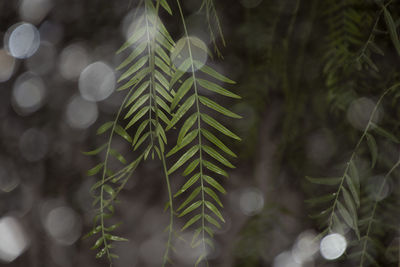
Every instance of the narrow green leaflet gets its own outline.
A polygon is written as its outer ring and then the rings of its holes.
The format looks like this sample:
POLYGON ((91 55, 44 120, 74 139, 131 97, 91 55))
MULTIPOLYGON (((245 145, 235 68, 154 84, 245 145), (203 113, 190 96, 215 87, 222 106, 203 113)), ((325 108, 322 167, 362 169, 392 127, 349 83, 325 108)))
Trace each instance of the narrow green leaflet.
POLYGON ((202 104, 222 114, 232 118, 240 119, 242 118, 241 116, 236 114, 225 108, 213 101, 205 97, 201 96, 199 96, 199 99, 202 104))
POLYGON ((142 43, 132 51, 130 55, 115 69, 118 70, 119 70, 123 68, 129 64, 139 56, 144 51, 147 46, 146 42, 144 42, 142 43))
POLYGON ((355 230, 357 226, 356 226, 354 221, 350 214, 340 201, 338 201, 337 204, 339 212, 348 226, 354 230, 355 230))
POLYGON ((150 83, 149 81, 146 81, 142 83, 135 91, 129 99, 126 104, 125 107, 127 107, 137 100, 140 95, 147 89, 150 83))
POLYGON ((212 186, 220 192, 224 194, 226 193, 225 189, 214 179, 211 177, 207 175, 203 175, 204 180, 210 185, 212 186))
POLYGON ((198 130, 197 129, 192 131, 183 138, 182 142, 178 145, 178 144, 174 147, 167 153, 166 157, 170 157, 171 156, 189 144, 196 138, 198 134, 198 130))
POLYGON ((182 229, 182 231, 186 229, 193 224, 199 220, 202 216, 202 214, 198 214, 196 215, 189 220, 182 228, 181 231, 182 229))
POLYGON ((220 81, 232 84, 235 84, 236 82, 230 79, 219 73, 212 68, 206 65, 205 65, 199 70, 207 74, 220 81))
POLYGON ((386 24, 388 28, 390 36, 392 40, 394 46, 399 56, 400 56, 400 44, 399 39, 396 28, 396 25, 390 13, 384 5, 383 7, 384 15, 386 24))
POLYGON ((96 149, 91 151, 83 152, 81 152, 85 155, 96 155, 103 151, 107 146, 107 144, 103 144, 103 145, 96 149))
POLYGON ((393 134, 389 132, 377 125, 373 123, 370 124, 372 124, 372 128, 375 132, 383 137, 387 138, 393 142, 396 143, 400 143, 399 139, 393 135, 393 134))
POLYGON ((223 208, 223 205, 220 199, 216 193, 210 188, 208 187, 204 187, 204 191, 215 200, 218 205, 222 208, 223 208))
POLYGON ((230 168, 235 168, 230 162, 215 150, 212 148, 208 146, 205 145, 202 147, 205 152, 212 157, 224 165, 230 168))
POLYGON ((125 129, 129 129, 132 126, 149 111, 150 107, 148 106, 143 107, 139 112, 136 113, 136 114, 129 122, 125 128, 125 129))
POLYGON ((189 77, 189 78, 185 80, 185 82, 181 85, 177 91, 175 96, 172 102, 171 106, 171 110, 175 109, 175 108, 178 103, 182 99, 192 86, 193 84, 193 77, 189 77))
POLYGON ((199 149, 198 145, 196 145, 191 148, 184 154, 181 157, 173 166, 169 169, 168 174, 170 174, 172 173, 184 164, 188 160, 194 156, 194 155, 199 149))
POLYGON ((192 95, 184 102, 174 115, 171 121, 166 130, 168 130, 174 126, 185 114, 193 105, 195 101, 195 95, 192 95))
POLYGON ((368 145, 371 155, 371 160, 372 158, 371 164, 371 168, 374 168, 377 160, 378 150, 377 145, 375 139, 371 134, 367 133, 366 136, 368 145))
POLYGON ((197 81, 199 84, 199 85, 208 90, 219 94, 225 96, 237 99, 241 99, 242 98, 238 95, 231 92, 212 82, 202 79, 198 78, 197 81))
POLYGON ((206 123, 214 128, 220 132, 232 138, 237 140, 241 140, 242 139, 229 130, 224 126, 208 115, 204 114, 201 114, 201 119, 206 123))
POLYGON ((214 135, 212 133, 205 129, 201 129, 201 132, 204 137, 209 141, 215 145, 220 149, 229 155, 233 157, 237 157, 238 156, 234 153, 214 135))
POLYGON ((100 163, 91 169, 87 171, 87 176, 92 176, 97 174, 98 172, 99 174, 100 169, 101 171, 104 165, 104 163, 100 163))
POLYGON ((223 176, 228 177, 228 176, 227 172, 222 169, 214 164, 206 160, 203 160, 202 162, 205 167, 211 171, 223 176))
POLYGON ((198 118, 197 113, 193 113, 185 122, 182 127, 179 133, 177 141, 177 145, 181 145, 182 142, 187 133, 197 120, 198 118))
POLYGON ((181 210, 189 204, 194 198, 198 196, 201 190, 201 187, 197 187, 187 198, 178 208, 176 211, 180 211, 181 210))
POLYGON ((199 180, 200 176, 200 173, 196 173, 198 174, 193 175, 182 187, 174 196, 175 197, 179 196, 181 194, 187 190, 189 188, 195 183, 199 180))
POLYGON ((98 135, 102 134, 108 130, 113 127, 114 123, 113 121, 110 121, 105 123, 99 127, 96 133, 98 135))
POLYGON ((115 132, 123 138, 130 143, 132 142, 132 140, 130 136, 126 131, 126 130, 119 125, 117 124, 115 128, 115 132))
POLYGON ((187 214, 200 207, 202 203, 202 200, 201 202, 200 200, 195 202, 189 206, 183 211, 177 216, 180 217, 181 217, 187 214))
POLYGON ((222 215, 218 209, 215 205, 208 201, 205 201, 205 203, 206 207, 210 210, 223 222, 225 222, 225 220, 224 220, 222 215))
POLYGON ((148 55, 141 57, 138 61, 125 72, 122 74, 118 80, 118 83, 123 80, 127 78, 142 68, 148 61, 148 55))

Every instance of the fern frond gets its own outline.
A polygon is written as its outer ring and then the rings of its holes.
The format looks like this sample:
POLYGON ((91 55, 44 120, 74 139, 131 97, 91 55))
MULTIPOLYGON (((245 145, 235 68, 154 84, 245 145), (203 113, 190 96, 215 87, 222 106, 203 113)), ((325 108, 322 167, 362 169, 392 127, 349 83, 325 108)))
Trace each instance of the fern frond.
MULTIPOLYGON (((357 6, 365 7, 369 4, 365 1, 355 0, 347 0, 345 1, 327 1, 328 5, 324 17, 327 21, 328 27, 328 34, 326 40, 325 64, 323 70, 326 81, 326 85, 329 90, 329 101, 333 104, 332 108, 344 108, 355 93, 355 89, 357 85, 357 80, 353 77, 357 74, 357 70, 363 64, 376 71, 377 69, 375 65, 370 59, 369 50, 365 49, 373 42, 368 42, 368 45, 364 44, 365 26, 370 24, 372 14, 364 9, 357 8, 357 6)), ((372 40, 373 35, 368 37, 372 40)))
POLYGON ((100 189, 100 196, 95 199, 95 204, 100 203, 99 213, 100 225, 95 227, 91 234, 100 232, 101 236, 96 242, 92 249, 100 249, 97 257, 107 256, 111 264, 116 255, 110 253, 111 241, 121 241, 125 239, 108 234, 110 228, 105 226, 104 219, 110 215, 105 210, 114 211, 113 202, 118 194, 124 187, 129 177, 136 167, 142 160, 146 160, 151 153, 153 159, 155 153, 163 163, 169 195, 169 208, 171 212, 169 228, 168 246, 164 258, 164 265, 169 259, 169 251, 173 227, 173 214, 172 195, 165 163, 165 145, 167 141, 164 128, 160 121, 165 125, 169 123, 170 112, 169 103, 173 100, 166 77, 171 75, 172 69, 168 54, 174 43, 167 30, 158 17, 159 5, 169 12, 171 11, 166 0, 157 0, 154 7, 152 0, 144 0, 144 11, 137 20, 137 27, 131 36, 116 53, 120 53, 132 47, 130 55, 118 66, 116 70, 124 70, 120 77, 119 82, 130 79, 119 87, 119 91, 130 88, 122 104, 114 121, 105 123, 98 130, 99 134, 110 131, 109 143, 87 154, 93 155, 107 148, 105 161, 88 172, 93 175, 103 170, 102 179, 93 186, 93 190, 100 189), (119 135, 131 144, 134 150, 141 148, 141 152, 135 161, 115 173, 110 172, 107 168, 109 156, 113 156, 126 165, 126 159, 119 153, 111 148, 112 139, 115 134, 119 135), (118 122, 124 109, 126 112, 124 118, 127 122, 124 128, 118 122), (129 128, 138 126, 136 132, 132 138, 128 133, 129 128), (109 183, 121 182, 118 188, 109 183), (105 195, 110 196, 105 200, 105 195))
POLYGON ((368 122, 349 159, 346 164, 346 166, 342 176, 338 178, 308 178, 312 183, 332 186, 336 186, 337 188, 336 192, 308 201, 313 203, 324 204, 326 201, 331 203, 327 209, 318 216, 324 220, 326 227, 322 234, 330 232, 343 232, 344 227, 348 227, 352 228, 360 240, 360 234, 358 218, 358 213, 360 206, 361 197, 360 196, 360 181, 359 172, 355 162, 355 158, 362 143, 367 142, 372 153, 373 165, 375 165, 376 150, 375 143, 372 136, 369 132, 373 130, 382 134, 384 131, 386 136, 388 139, 388 133, 372 122, 384 97, 396 88, 400 86, 400 84, 396 84, 385 90, 378 100, 371 114, 368 122))
POLYGON ((92 193, 93 191, 100 190, 99 195, 95 197, 93 204, 94 206, 98 206, 94 220, 94 227, 85 237, 89 237, 99 233, 100 236, 95 243, 92 249, 100 249, 96 256, 98 258, 106 256, 112 266, 112 259, 118 256, 110 252, 113 241, 126 241, 126 239, 111 234, 119 225, 114 225, 107 227, 105 224, 105 220, 110 217, 114 211, 113 203, 119 193, 124 187, 136 167, 141 160, 141 157, 126 166, 115 174, 109 169, 108 165, 110 157, 114 157, 124 164, 126 164, 126 161, 122 155, 111 147, 113 139, 116 134, 120 136, 129 142, 131 141, 131 137, 129 135, 118 123, 123 107, 131 94, 133 89, 133 87, 126 96, 118 112, 114 121, 103 124, 97 131, 98 134, 102 134, 109 131, 109 138, 107 143, 96 149, 85 154, 90 155, 97 155, 105 149, 106 150, 105 159, 104 161, 88 171, 88 175, 92 176, 102 172, 100 181, 94 184, 91 188, 92 193))
POLYGON ((204 129, 204 125, 210 126, 219 132, 235 139, 241 139, 216 120, 204 113, 203 108, 209 108, 228 116, 236 118, 240 117, 206 97, 201 95, 199 90, 202 89, 235 98, 239 97, 213 82, 198 77, 198 72, 202 72, 207 79, 212 78, 223 82, 234 83, 233 81, 220 74, 210 67, 196 60, 193 53, 197 49, 202 49, 204 54, 208 51, 197 40, 189 36, 179 0, 176 0, 184 28, 185 36, 177 44, 171 55, 172 60, 179 59, 180 63, 171 81, 177 88, 176 93, 172 102, 171 109, 177 109, 167 129, 174 127, 179 121, 184 120, 183 125, 180 130, 177 144, 166 156, 171 156, 185 147, 185 151, 168 171, 170 175, 186 164, 188 165, 183 172, 183 176, 190 177, 187 181, 173 197, 177 197, 187 192, 191 192, 177 210, 180 218, 185 216, 189 218, 181 229, 184 230, 194 225, 199 224, 195 231, 192 243, 192 247, 201 249, 202 253, 197 260, 196 265, 203 261, 207 261, 207 250, 213 247, 212 239, 213 233, 211 226, 220 227, 220 222, 225 222, 219 208, 222 204, 216 192, 226 193, 224 187, 212 176, 219 175, 228 176, 225 171, 211 161, 233 168, 234 166, 219 151, 205 144, 207 139, 223 152, 229 151, 233 154, 216 136, 204 129))

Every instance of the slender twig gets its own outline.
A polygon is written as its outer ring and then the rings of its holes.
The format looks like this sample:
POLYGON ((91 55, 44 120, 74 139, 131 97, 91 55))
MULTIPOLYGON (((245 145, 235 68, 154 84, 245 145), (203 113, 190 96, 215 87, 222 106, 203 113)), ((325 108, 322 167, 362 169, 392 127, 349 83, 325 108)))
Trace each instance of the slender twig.
POLYGON ((378 205, 379 199, 378 199, 382 192, 385 187, 387 181, 394 170, 400 166, 400 157, 398 160, 384 177, 382 181, 382 183, 378 191, 377 196, 374 202, 372 210, 371 215, 368 220, 369 220, 367 230, 365 236, 363 236, 364 240, 363 248, 361 252, 361 254, 360 267, 363 267, 364 265, 366 254, 367 244, 369 240, 368 236, 369 237, 372 226, 376 212, 377 207, 378 205))
MULTIPOLYGON (((201 224, 202 228, 201 232, 201 236, 204 253, 206 253, 205 230, 205 199, 204 188, 203 173, 202 150, 202 145, 201 130, 200 132, 201 126, 201 117, 199 101, 198 96, 198 91, 194 64, 191 46, 188 32, 185 20, 181 6, 180 1, 176 0, 184 29, 186 40, 188 46, 189 56, 191 60, 191 71, 194 83, 193 82, 196 99, 197 124, 198 130, 199 155, 199 161, 200 177, 201 187, 202 209, 202 213, 201 224)), ((205 257, 205 261, 208 267, 208 262, 205 257)))
POLYGON ((124 108, 126 102, 131 94, 133 90, 133 88, 131 88, 128 93, 125 97, 118 111, 111 130, 109 138, 107 144, 107 148, 104 163, 102 177, 102 184, 100 190, 100 208, 99 212, 100 212, 101 235, 103 239, 103 242, 107 257, 110 263, 110 267, 112 266, 112 259, 109 248, 107 243, 107 239, 105 234, 104 211, 105 206, 104 203, 105 203, 104 198, 104 188, 107 175, 107 167, 110 154, 111 146, 111 145, 115 131, 116 126, 120 116, 123 108, 124 108))
POLYGON ((371 114, 367 124, 362 134, 351 155, 349 160, 347 161, 345 170, 341 178, 341 181, 338 189, 335 195, 335 198, 329 218, 328 229, 329 232, 332 231, 333 219, 335 213, 335 209, 337 205, 339 196, 342 190, 344 181, 347 174, 349 170, 349 168, 354 159, 359 148, 361 144, 364 140, 368 132, 373 124, 373 120, 378 109, 384 97, 389 93, 396 88, 400 86, 400 83, 398 83, 394 85, 385 90, 378 100, 371 114))

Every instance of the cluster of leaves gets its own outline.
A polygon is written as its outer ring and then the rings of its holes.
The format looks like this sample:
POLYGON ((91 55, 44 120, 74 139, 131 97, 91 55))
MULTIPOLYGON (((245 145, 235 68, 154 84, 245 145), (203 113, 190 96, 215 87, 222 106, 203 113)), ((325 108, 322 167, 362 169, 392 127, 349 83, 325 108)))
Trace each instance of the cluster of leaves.
POLYGON ((363 86, 363 74, 370 75, 370 73, 358 72, 358 69, 365 63, 375 71, 377 70, 375 65, 371 62, 369 50, 368 48, 373 47, 373 40, 376 29, 372 32, 370 38, 365 47, 359 51, 359 47, 363 46, 366 33, 369 29, 364 26, 372 24, 373 18, 369 10, 370 2, 357 0, 351 0, 347 1, 328 1, 324 16, 326 19, 329 31, 328 32, 324 57, 325 62, 323 70, 326 86, 329 90, 329 99, 334 109, 344 109, 348 104, 356 95, 356 89, 363 86), (355 75, 359 75, 360 79, 354 79, 355 75))
MULTIPOLYGON (((230 168, 234 167, 221 152, 233 157, 237 157, 217 136, 207 129, 209 127, 236 140, 241 139, 212 117, 206 113, 206 108, 231 118, 240 118, 240 116, 225 108, 201 93, 200 90, 237 99, 241 97, 221 87, 218 83, 235 83, 196 58, 196 53, 212 54, 200 39, 189 36, 180 2, 176 1, 184 29, 184 37, 175 43, 158 15, 160 7, 172 15, 172 11, 166 0, 143 0, 140 4, 144 6, 142 13, 135 16, 135 27, 131 36, 116 53, 122 53, 129 49, 132 51, 116 70, 123 70, 118 82, 125 81, 117 91, 128 91, 114 121, 103 124, 98 130, 98 134, 109 133, 108 142, 97 149, 85 154, 96 155, 105 150, 105 160, 89 171, 89 175, 101 175, 100 180, 91 188, 95 195, 94 205, 98 208, 93 230, 86 236, 100 234, 92 249, 99 249, 97 257, 107 256, 110 262, 118 256, 110 252, 112 241, 123 241, 127 240, 110 233, 119 225, 106 226, 105 220, 111 216, 114 209, 113 205, 119 192, 123 189, 131 174, 141 161, 156 157, 162 162, 169 198, 165 208, 170 210, 170 222, 167 228, 169 234, 163 261, 163 266, 172 261, 171 254, 174 231, 173 221, 175 217, 191 216, 184 225, 181 230, 197 225, 193 238, 192 247, 201 247, 203 252, 197 260, 196 264, 206 260, 207 253, 213 246, 213 227, 221 227, 219 221, 224 222, 220 209, 223 205, 217 193, 226 193, 224 188, 213 175, 228 176, 227 172, 217 165, 221 164, 230 168), (115 135, 124 138, 138 155, 130 164, 118 151, 112 149, 111 144, 115 135), (169 176, 183 166, 187 166, 182 174, 189 178, 174 196, 171 190, 169 176), (184 121, 177 137, 177 144, 168 150, 167 130, 175 129, 181 120, 184 121), (118 171, 113 173, 108 166, 110 157, 115 157, 125 166, 118 171), (182 195, 187 197, 174 212, 173 198, 182 195), (166 159, 178 153, 183 153, 168 169, 166 159), (119 124, 122 119, 126 121, 124 128, 119 124)), ((213 1, 205 0, 202 6, 206 7, 208 20, 211 15, 218 21, 213 1)), ((212 38, 216 41, 216 35, 210 27, 212 38)))
MULTIPOLYGON (((375 181, 371 189, 371 179, 379 179, 373 176, 378 163, 383 160, 386 163, 379 155, 377 141, 378 137, 394 145, 399 144, 400 140, 393 134, 373 122, 377 117, 377 111, 382 101, 387 94, 391 93, 400 86, 400 84, 396 84, 385 91, 378 100, 371 114, 368 122, 349 159, 345 164, 345 168, 341 177, 330 177, 318 178, 306 177, 310 182, 319 185, 329 186, 335 190, 329 190, 329 193, 307 200, 310 205, 317 206, 324 206, 323 210, 312 216, 313 218, 317 219, 324 228, 320 235, 321 237, 332 232, 339 233, 343 235, 347 234, 347 229, 352 229, 356 236, 350 244, 357 248, 349 257, 359 261, 359 266, 367 266, 367 262, 373 264, 378 265, 371 253, 369 249, 373 246, 379 246, 379 239, 372 236, 374 232, 388 233, 382 229, 390 224, 388 221, 380 221, 386 216, 381 216, 377 220, 377 208, 379 204, 386 196, 382 196, 384 189, 388 184, 392 174, 400 164, 400 161, 393 163, 390 169, 377 185, 375 181), (357 165, 357 159, 362 156, 363 147, 367 147, 370 154, 370 166, 368 170, 360 169, 357 165)), ((396 206, 391 212, 399 208, 396 206)))
MULTIPOLYGON (((387 214, 398 213, 398 207, 393 204, 393 197, 380 197, 383 193, 385 187, 389 184, 396 169, 400 165, 399 161, 394 163, 384 158, 384 153, 379 153, 379 138, 395 147, 400 141, 394 134, 373 122, 377 119, 376 114, 385 96, 394 92, 400 85, 395 84, 383 92, 377 102, 370 116, 369 120, 350 157, 346 164, 341 177, 317 178, 306 177, 309 181, 315 184, 328 186, 333 189, 327 194, 306 201, 311 205, 325 207, 312 217, 318 220, 323 227, 322 236, 332 232, 336 232, 345 235, 348 229, 352 230, 354 234, 350 244, 353 250, 348 255, 349 259, 358 263, 360 267, 372 264, 379 267, 380 262, 388 262, 387 257, 378 261, 378 258, 388 254, 383 244, 384 236, 394 232, 389 219, 394 217, 387 214), (360 167, 360 158, 365 158, 363 154, 366 147, 370 154, 370 167, 366 170, 360 167), (371 183, 383 169, 386 173, 378 184, 374 181, 375 188, 371 188, 371 183)), ((355 89, 365 86, 365 82, 371 83, 371 77, 382 79, 379 66, 374 62, 377 56, 382 58, 386 54, 378 43, 386 39, 391 42, 395 51, 399 54, 399 41, 396 24, 389 10, 390 1, 386 2, 376 1, 377 11, 375 15, 375 21, 371 23, 370 15, 367 11, 363 12, 361 8, 354 8, 358 1, 346 1, 349 5, 339 8, 337 3, 332 3, 333 7, 329 12, 340 13, 341 19, 333 15, 328 16, 331 26, 328 41, 330 47, 327 51, 324 71, 326 78, 326 84, 330 90, 330 95, 346 100, 337 102, 345 108, 354 97, 348 96, 355 93, 355 89), (366 41, 362 29, 366 22, 371 25, 366 41), (387 31, 380 29, 381 25, 385 25, 387 31), (380 23, 384 18, 384 22, 380 23)), ((359 2, 359 6, 373 4, 359 2)))

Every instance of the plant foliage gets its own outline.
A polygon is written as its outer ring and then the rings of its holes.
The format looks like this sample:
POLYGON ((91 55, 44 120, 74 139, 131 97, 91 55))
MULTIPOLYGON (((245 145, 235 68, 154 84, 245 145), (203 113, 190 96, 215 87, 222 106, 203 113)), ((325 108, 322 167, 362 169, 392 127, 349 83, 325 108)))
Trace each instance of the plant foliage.
MULTIPOLYGON (((112 215, 117 196, 124 187, 132 173, 141 162, 155 157, 162 162, 169 200, 165 207, 170 211, 170 221, 167 227, 168 238, 163 259, 163 266, 172 262, 172 240, 174 236, 174 217, 189 217, 181 230, 197 225, 193 238, 192 246, 202 248, 202 252, 195 265, 207 260, 207 254, 213 246, 213 227, 221 227, 220 222, 224 222, 221 212, 223 205, 217 193, 225 193, 224 187, 213 177, 229 175, 219 164, 230 168, 234 167, 223 154, 237 157, 210 129, 240 141, 240 138, 207 113, 213 111, 228 117, 237 119, 242 118, 199 92, 204 89, 211 93, 237 99, 241 97, 220 86, 221 83, 235 84, 231 80, 197 59, 194 53, 212 54, 201 40, 189 35, 180 1, 176 1, 181 20, 184 27, 184 36, 176 44, 158 15, 161 9, 172 15, 171 7, 166 0, 145 0, 140 2, 139 6, 143 7, 142 13, 135 16, 135 27, 131 35, 116 53, 131 51, 117 69, 123 72, 118 81, 122 85, 116 90, 125 92, 125 97, 114 120, 103 124, 98 130, 97 134, 109 134, 107 143, 96 149, 84 154, 97 155, 105 151, 105 160, 88 171, 88 175, 98 175, 101 179, 90 189, 94 194, 95 200, 93 204, 97 209, 93 230, 88 233, 87 237, 96 235, 97 239, 92 249, 98 250, 97 258, 106 256, 110 262, 119 256, 112 253, 113 241, 128 241, 112 233, 120 224, 108 226, 107 221, 112 215), (123 138, 129 143, 137 158, 128 163, 124 156, 111 147, 115 137, 123 138), (185 165, 184 176, 189 178, 174 195, 171 189, 169 176, 185 165), (177 144, 169 149, 167 130, 175 130, 180 121, 185 121, 177 133, 177 144), (109 166, 109 158, 115 158, 124 165, 118 171, 112 171, 109 166), (182 195, 187 196, 174 213, 174 198, 182 195), (167 166, 166 158, 178 153, 182 154, 171 166, 167 166)), ((210 32, 217 54, 221 55, 217 45, 217 34, 220 35, 225 45, 215 8, 212 0, 205 0, 201 8, 205 7, 210 32), (218 25, 218 34, 211 25, 215 20, 218 25)))

